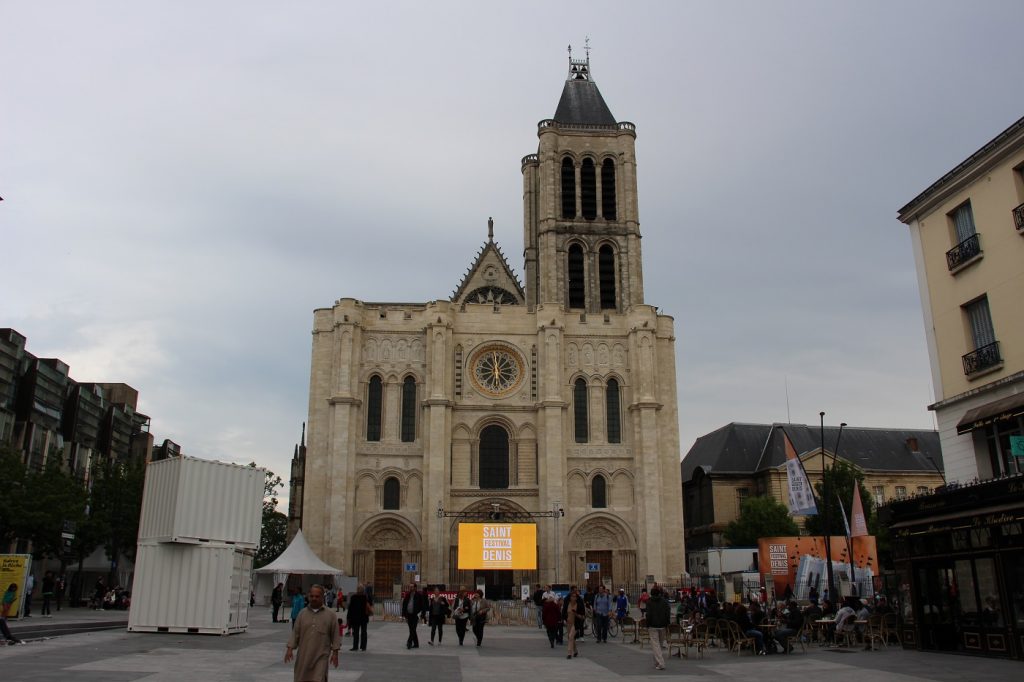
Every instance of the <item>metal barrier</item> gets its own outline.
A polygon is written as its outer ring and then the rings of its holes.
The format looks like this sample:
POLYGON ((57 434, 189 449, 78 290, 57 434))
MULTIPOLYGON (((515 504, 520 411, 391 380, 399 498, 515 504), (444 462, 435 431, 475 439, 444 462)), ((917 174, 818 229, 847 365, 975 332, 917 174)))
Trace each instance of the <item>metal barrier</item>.
MULTIPOLYGON (((537 607, 531 602, 527 604, 520 600, 491 601, 492 609, 487 624, 516 626, 521 625, 536 625, 537 620, 536 611, 537 607)), ((376 600, 374 606, 375 615, 370 620, 381 620, 387 622, 401 622, 405 620, 401 610, 401 600, 387 599, 385 600, 376 600)))

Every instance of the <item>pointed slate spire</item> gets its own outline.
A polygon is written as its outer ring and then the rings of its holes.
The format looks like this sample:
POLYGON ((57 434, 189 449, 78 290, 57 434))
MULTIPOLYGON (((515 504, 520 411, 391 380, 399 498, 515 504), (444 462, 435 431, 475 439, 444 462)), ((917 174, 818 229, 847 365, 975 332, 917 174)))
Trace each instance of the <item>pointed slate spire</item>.
POLYGON ((588 41, 586 52, 586 58, 582 60, 573 60, 569 46, 569 72, 553 120, 558 123, 574 125, 616 125, 616 121, 591 76, 588 41))

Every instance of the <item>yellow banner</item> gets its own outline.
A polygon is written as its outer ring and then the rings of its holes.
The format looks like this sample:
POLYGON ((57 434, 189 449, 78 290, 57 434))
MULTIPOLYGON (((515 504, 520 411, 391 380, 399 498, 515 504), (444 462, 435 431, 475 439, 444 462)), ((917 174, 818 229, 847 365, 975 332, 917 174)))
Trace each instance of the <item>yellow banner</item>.
POLYGON ((459 570, 482 569, 508 569, 533 570, 537 568, 536 545, 536 525, 525 523, 463 523, 459 525, 458 564, 459 570))
POLYGON ((0 594, 4 594, 12 583, 17 587, 17 596, 10 609, 8 617, 12 619, 21 617, 21 610, 24 600, 24 590, 27 578, 31 565, 31 555, 20 555, 0 554, 0 594))

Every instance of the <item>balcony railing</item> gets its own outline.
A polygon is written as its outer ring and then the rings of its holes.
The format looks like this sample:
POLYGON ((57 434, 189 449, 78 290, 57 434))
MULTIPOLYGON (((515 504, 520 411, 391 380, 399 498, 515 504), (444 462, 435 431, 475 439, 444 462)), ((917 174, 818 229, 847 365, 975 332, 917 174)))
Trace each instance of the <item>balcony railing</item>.
POLYGON ((1024 203, 1012 209, 1012 212, 1016 229, 1019 232, 1024 232, 1024 203))
POLYGON ((965 375, 969 376, 994 366, 999 365, 1002 361, 1000 354, 998 340, 962 356, 963 364, 965 375))
POLYGON ((975 233, 958 244, 946 253, 948 268, 951 271, 966 263, 981 253, 979 235, 975 233))

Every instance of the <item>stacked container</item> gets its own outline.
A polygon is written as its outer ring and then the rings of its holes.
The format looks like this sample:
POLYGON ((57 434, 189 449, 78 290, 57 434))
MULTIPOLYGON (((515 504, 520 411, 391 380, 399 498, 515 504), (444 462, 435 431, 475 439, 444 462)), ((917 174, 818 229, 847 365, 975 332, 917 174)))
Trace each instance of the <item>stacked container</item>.
POLYGON ((146 474, 128 630, 140 632, 181 632, 223 634, 242 632, 247 628, 252 562, 260 539, 265 470, 181 456, 149 463, 146 474))

